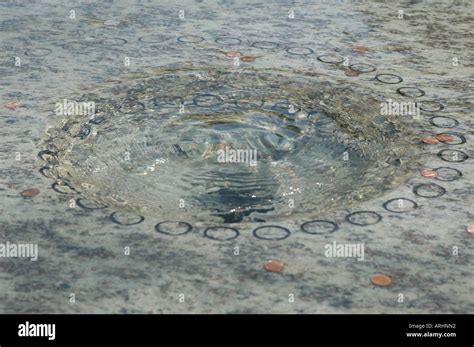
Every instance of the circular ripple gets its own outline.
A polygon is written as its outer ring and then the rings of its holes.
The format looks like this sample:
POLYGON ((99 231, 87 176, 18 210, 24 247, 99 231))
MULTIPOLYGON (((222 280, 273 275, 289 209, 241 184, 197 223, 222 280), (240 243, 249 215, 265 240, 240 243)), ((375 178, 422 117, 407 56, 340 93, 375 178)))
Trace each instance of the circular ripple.
MULTIPOLYGON (((403 181, 411 175, 410 158, 416 154, 418 146, 408 139, 397 135, 407 127, 399 119, 389 120, 379 113, 379 101, 360 91, 360 86, 328 76, 316 75, 309 76, 292 72, 248 69, 186 68, 166 68, 139 75, 130 74, 103 84, 81 96, 77 100, 94 100, 97 104, 94 119, 84 116, 59 118, 49 126, 43 148, 52 149, 39 152, 54 179, 60 179, 79 192, 83 198, 134 216, 122 223, 137 222, 138 216, 165 216, 171 220, 200 221, 216 225, 220 223, 262 220, 275 223, 288 218, 288 200, 295 199, 294 215, 306 220, 359 203, 380 194, 395 183, 403 181), (393 160, 393 152, 405 157, 404 163, 395 169, 380 164, 393 160), (346 155, 355 160, 341 160, 346 155), (184 204, 185 208, 177 208, 178 204, 184 204)), ((312 223, 303 227, 311 232, 312 223)))
POLYGON ((184 35, 177 38, 178 42, 185 43, 197 43, 201 42, 205 40, 203 37, 195 35, 184 35))
POLYGON ((434 178, 441 181, 454 181, 462 177, 462 172, 456 169, 448 167, 439 167, 434 169, 437 173, 438 175, 434 178))
POLYGON ((45 161, 50 160, 54 160, 54 158, 57 158, 57 153, 54 152, 50 150, 42 150, 37 154, 40 159, 45 161))
POLYGON ((105 46, 121 46, 126 44, 127 42, 127 40, 122 38, 116 37, 114 38, 107 38, 101 41, 100 43, 105 46))
POLYGON ((434 116, 429 119, 430 123, 435 126, 441 128, 451 128, 456 127, 459 123, 457 120, 451 117, 443 116, 434 116))
POLYGON ((114 223, 122 225, 134 225, 139 224, 144 221, 144 217, 142 216, 132 216, 132 215, 120 212, 113 212, 110 216, 110 218, 114 223))
POLYGON ((397 75, 393 74, 386 73, 384 74, 379 74, 375 76, 375 79, 380 82, 387 84, 397 84, 402 82, 403 80, 403 78, 397 75))
POLYGON ((316 57, 318 60, 324 63, 334 64, 338 64, 343 62, 344 60, 344 58, 338 55, 334 55, 327 54, 316 57))
POLYGON ((462 151, 458 150, 455 150, 445 149, 440 151, 437 155, 443 160, 449 162, 462 162, 468 159, 469 157, 467 154, 462 151))
POLYGON ((455 132, 444 132, 436 135, 436 136, 443 135, 448 135, 453 137, 454 141, 439 141, 441 142, 448 145, 457 145, 464 144, 466 141, 466 139, 463 134, 462 134, 455 132), (457 142, 456 140, 457 138, 457 142))
POLYGON ((63 183, 58 182, 54 182, 51 187, 52 187, 52 189, 58 193, 63 194, 74 194, 76 193, 75 189, 66 183, 62 182, 63 183))
POLYGON ((80 207, 84 209, 90 210, 94 210, 107 208, 107 206, 105 205, 98 204, 85 200, 81 198, 77 198, 79 199, 76 199, 76 204, 80 207))
POLYGON ((418 196, 426 198, 435 198, 443 196, 446 192, 445 188, 442 187, 434 183, 429 183, 427 184, 420 184, 416 186, 413 188, 413 192, 418 196))
POLYGON ((178 221, 164 221, 155 225, 155 230, 159 232, 167 235, 171 235, 175 236, 182 235, 189 233, 192 229, 192 225, 186 222, 178 221))
POLYGON ((369 64, 357 63, 349 66, 349 69, 362 73, 368 73, 376 71, 376 67, 372 65, 369 64))
POLYGON ((264 106, 265 102, 263 99, 261 100, 254 101, 250 99, 238 99, 240 100, 235 100, 234 102, 237 107, 241 109, 262 109, 264 106))
POLYGON ((54 174, 50 171, 51 168, 47 166, 39 168, 39 172, 45 177, 50 178, 54 178, 54 174))
POLYGON ((278 49, 280 46, 280 44, 276 42, 268 41, 258 41, 254 42, 249 46, 261 49, 266 49, 271 50, 278 49))
POLYGON ((444 109, 444 105, 437 101, 425 100, 421 101, 418 101, 419 106, 421 110, 428 112, 436 112, 440 111, 444 109))
POLYGON ((289 237, 291 233, 288 229, 280 226, 274 225, 269 225, 265 226, 258 227, 252 231, 253 234, 256 238, 264 240, 281 240, 285 239, 289 237))
POLYGON ((426 94, 425 93, 422 89, 415 87, 401 87, 396 90, 398 94, 402 95, 403 96, 415 98, 424 96, 426 94))
POLYGON ((405 198, 395 198, 390 200, 389 200, 384 203, 383 206, 386 210, 395 213, 404 213, 412 211, 418 208, 418 206, 416 202, 412 200, 405 198))
POLYGON ((239 236, 239 232, 237 229, 230 227, 216 226, 212 226, 205 229, 204 233, 205 237, 206 237, 213 240, 222 241, 229 241, 235 239, 239 236))
POLYGON ((70 42, 65 44, 64 45, 63 43, 62 48, 73 51, 82 52, 89 47, 89 44, 84 42, 70 42))
POLYGON ((226 36, 220 36, 222 37, 218 37, 215 39, 215 43, 223 45, 228 45, 230 46, 237 45, 241 44, 242 40, 238 38, 234 37, 226 36))
POLYGON ((151 34, 153 35, 148 35, 140 37, 138 40, 141 42, 147 43, 151 43, 155 44, 164 42, 170 39, 170 37, 163 35, 155 34, 151 34))
POLYGON ((382 216, 375 212, 371 211, 358 211, 348 214, 346 217, 346 221, 350 222, 352 224, 360 226, 365 226, 372 225, 376 224, 382 220, 382 216))
POLYGON ((184 101, 182 97, 172 97, 163 96, 159 97, 154 97, 151 101, 152 104, 154 108, 155 109, 161 114, 166 114, 174 112, 176 112, 181 108, 179 107, 184 106, 184 101))
POLYGON ((311 54, 315 53, 314 52, 311 48, 303 47, 291 47, 286 49, 286 52, 293 55, 304 56, 311 54))
POLYGON ((47 56, 51 54, 52 52, 52 50, 48 48, 34 48, 36 49, 31 49, 26 51, 25 53, 27 56, 40 57, 47 56))
POLYGON ((335 223, 330 221, 324 220, 311 220, 313 221, 308 221, 302 224, 301 225, 300 227, 303 232, 310 234, 315 234, 315 235, 332 233, 338 230, 338 225, 335 223))

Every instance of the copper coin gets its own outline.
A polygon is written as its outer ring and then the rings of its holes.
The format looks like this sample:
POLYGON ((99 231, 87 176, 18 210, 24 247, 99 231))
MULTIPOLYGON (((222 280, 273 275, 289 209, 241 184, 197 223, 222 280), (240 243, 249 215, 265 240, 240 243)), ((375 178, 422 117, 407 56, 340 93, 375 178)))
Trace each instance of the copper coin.
POLYGON ((6 104, 4 104, 4 107, 14 110, 20 106, 20 102, 18 101, 13 101, 11 102, 10 102, 6 104))
POLYGON ((21 192, 20 194, 22 197, 26 197, 28 198, 37 196, 40 193, 39 189, 33 188, 29 188, 31 189, 27 189, 21 192))
POLYGON ((285 264, 281 261, 277 260, 268 260, 264 265, 264 269, 270 272, 283 272, 285 264))
POLYGON ((388 276, 379 274, 377 275, 372 276, 371 281, 373 284, 378 286, 385 287, 389 286, 392 282, 391 278, 388 276))
POLYGON ((244 61, 245 62, 251 62, 255 61, 256 57, 254 56, 243 56, 239 58, 241 59, 240 60, 244 61))
POLYGON ((230 52, 226 52, 225 55, 228 57, 240 57, 243 55, 240 52, 236 51, 228 51, 230 52))
POLYGON ((472 225, 470 225, 466 227, 466 231, 469 233, 474 234, 474 224, 472 225))
POLYGON ((433 178, 438 176, 438 175, 437 171, 430 169, 424 169, 421 171, 421 175, 424 177, 429 178, 433 178))
POLYGON ((450 135, 444 134, 438 134, 434 137, 437 137, 435 138, 442 142, 450 142, 454 140, 454 137, 450 135))
POLYGON ((439 143, 438 139, 434 137, 425 137, 421 139, 422 142, 428 144, 435 144, 439 143))
POLYGON ((360 71, 350 70, 346 70, 345 73, 346 76, 356 77, 360 75, 361 73, 360 71))
POLYGON ((368 48, 363 46, 356 46, 351 49, 355 52, 361 53, 364 53, 368 51, 368 48))

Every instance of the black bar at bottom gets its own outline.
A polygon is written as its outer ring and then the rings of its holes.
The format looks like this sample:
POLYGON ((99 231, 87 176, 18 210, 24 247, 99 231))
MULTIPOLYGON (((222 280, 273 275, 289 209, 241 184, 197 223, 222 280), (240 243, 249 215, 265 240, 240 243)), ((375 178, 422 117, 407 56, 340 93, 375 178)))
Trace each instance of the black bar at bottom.
POLYGON ((472 346, 474 342, 473 335, 474 315, 0 315, 0 343, 1 347, 13 344, 72 344, 91 343, 110 344, 181 343, 195 344, 199 343, 212 344, 240 343, 277 344, 338 344, 417 345, 422 344, 460 346, 472 346), (53 341, 52 327, 42 324, 55 324, 53 341), (21 335, 37 335, 41 333, 47 336, 18 336, 21 335))

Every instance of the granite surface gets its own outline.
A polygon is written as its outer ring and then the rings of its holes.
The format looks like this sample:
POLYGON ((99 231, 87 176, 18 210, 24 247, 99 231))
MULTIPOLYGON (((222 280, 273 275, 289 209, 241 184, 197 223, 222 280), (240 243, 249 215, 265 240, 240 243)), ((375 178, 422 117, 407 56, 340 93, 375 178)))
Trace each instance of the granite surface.
POLYGON ((472 115, 474 108, 473 30, 474 4, 469 1, 307 1, 188 1, 178 4, 172 1, 4 1, 0 3, 0 242, 39 244, 38 261, 19 258, 0 258, 0 313, 474 313, 473 236, 465 227, 474 224, 473 136, 472 115), (104 80, 145 69, 183 64, 225 66, 233 64, 221 51, 238 50, 257 57, 255 61, 241 65, 256 68, 281 68, 319 72, 355 83, 386 98, 401 99, 395 89, 414 85, 426 93, 421 99, 441 103, 443 110, 424 111, 413 126, 422 136, 450 132, 463 143, 419 144, 421 165, 406 182, 376 198, 323 218, 338 226, 334 233, 310 234, 300 228, 307 220, 288 219, 269 231, 269 238, 278 238, 289 231, 289 237, 281 240, 265 240, 254 237, 253 229, 273 223, 242 223, 234 225, 240 236, 227 242, 205 238, 206 222, 195 222, 190 233, 174 236, 156 232, 155 225, 166 218, 146 218, 138 224, 122 225, 110 219, 113 209, 86 209, 70 203, 81 196, 52 190, 53 181, 39 172, 44 163, 38 156, 53 104, 71 94, 83 92, 104 80), (365 244, 365 259, 325 257, 325 245, 335 242, 365 244), (348 57, 350 64, 370 64, 376 71, 346 77, 347 65, 323 63, 317 56, 348 57), (282 273, 265 272, 262 265, 269 259, 279 259, 287 265, 282 273), (389 287, 377 287, 370 282, 374 274, 387 274, 393 281, 389 287), (377 74, 394 74, 403 78, 402 83, 388 84, 376 80, 377 74), (421 177, 420 168, 444 168, 436 179, 421 177), (38 188, 41 194, 25 199, 19 193, 28 188, 38 188), (18 108, 3 107, 11 101, 21 101, 18 108), (353 51, 355 45, 369 48, 363 53, 353 51), (397 210, 400 197, 404 202, 403 210, 397 210), (123 65, 124 57, 130 57, 130 66, 123 65), (18 56, 22 66, 14 65, 18 56))

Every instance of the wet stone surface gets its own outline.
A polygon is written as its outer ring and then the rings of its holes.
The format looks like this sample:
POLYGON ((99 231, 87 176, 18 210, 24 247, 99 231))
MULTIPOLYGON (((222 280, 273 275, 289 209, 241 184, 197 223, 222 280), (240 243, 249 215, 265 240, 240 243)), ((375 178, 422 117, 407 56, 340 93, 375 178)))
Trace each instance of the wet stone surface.
POLYGON ((402 2, 301 2, 183 2, 160 1, 160 5, 142 1, 39 3, 6 2, 0 4, 0 93, 2 98, 0 120, 0 242, 31 242, 38 245, 38 261, 21 258, 0 258, 0 313, 8 313, 402 313, 473 313, 472 255, 473 193, 472 82, 464 77, 472 75, 472 3, 464 1, 402 2), (257 166, 217 163, 216 152, 228 148, 257 149, 257 166), (414 101, 420 106, 420 116, 380 116, 380 105, 388 101, 414 101), (96 114, 61 117, 53 112, 64 99, 96 103, 96 114), (365 245, 365 259, 328 257, 324 247, 335 242, 365 245), (278 261, 277 271, 264 270, 269 259, 278 261), (427 177, 419 174, 427 167, 438 174, 427 177), (76 9, 76 19, 67 17, 70 9, 76 9), (69 303, 70 293, 76 294, 76 304, 69 303), (288 10, 295 10, 295 19, 288 18, 288 10), (185 9, 185 19, 178 17, 179 9, 185 9), (404 19, 398 18, 398 10, 404 9, 404 19), (186 296, 184 304, 178 301, 180 293, 186 296), (405 302, 396 300, 401 292, 405 302))

